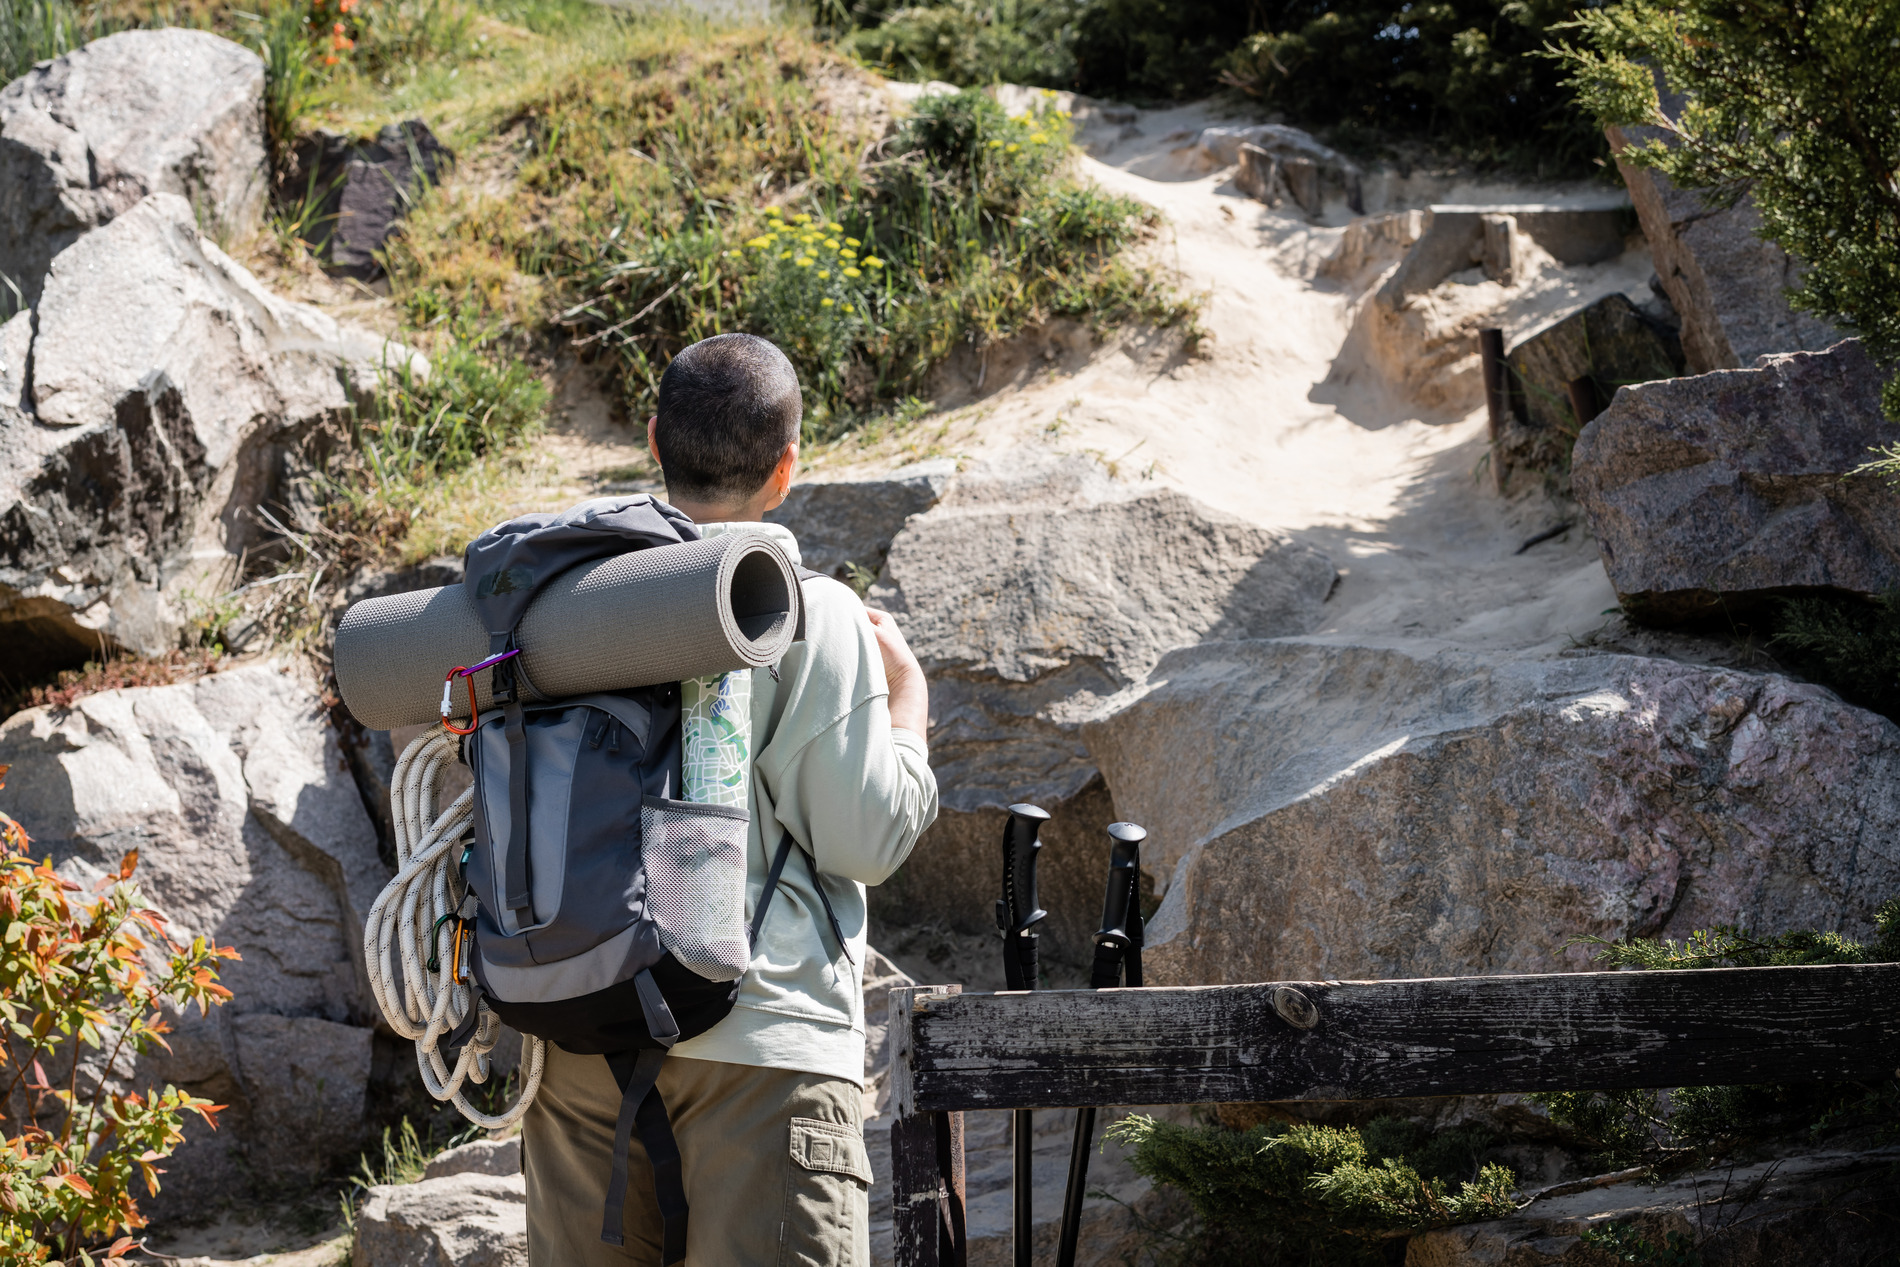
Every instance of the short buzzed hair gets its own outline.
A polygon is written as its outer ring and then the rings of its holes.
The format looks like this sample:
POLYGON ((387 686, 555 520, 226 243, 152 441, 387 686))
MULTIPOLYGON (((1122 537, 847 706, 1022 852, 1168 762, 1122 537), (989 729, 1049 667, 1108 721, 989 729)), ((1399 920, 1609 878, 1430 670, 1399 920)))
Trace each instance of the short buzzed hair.
POLYGON ((773 343, 749 334, 723 334, 690 345, 674 357, 663 374, 658 391, 656 453, 670 495, 717 502, 745 499, 763 487, 787 447, 799 438, 803 402, 796 373, 786 356, 773 343))

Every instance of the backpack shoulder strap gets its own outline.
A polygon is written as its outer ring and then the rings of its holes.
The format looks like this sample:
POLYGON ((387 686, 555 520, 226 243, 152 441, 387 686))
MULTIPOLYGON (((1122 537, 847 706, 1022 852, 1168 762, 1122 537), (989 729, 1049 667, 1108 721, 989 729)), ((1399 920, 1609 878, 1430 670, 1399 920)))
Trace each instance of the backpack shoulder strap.
MULTIPOLYGON (((797 607, 797 621, 792 641, 797 642, 806 640, 806 604, 802 601, 802 592, 797 607)), ((801 587, 804 581, 816 578, 822 578, 826 575, 800 565, 794 565, 795 576, 801 587)))

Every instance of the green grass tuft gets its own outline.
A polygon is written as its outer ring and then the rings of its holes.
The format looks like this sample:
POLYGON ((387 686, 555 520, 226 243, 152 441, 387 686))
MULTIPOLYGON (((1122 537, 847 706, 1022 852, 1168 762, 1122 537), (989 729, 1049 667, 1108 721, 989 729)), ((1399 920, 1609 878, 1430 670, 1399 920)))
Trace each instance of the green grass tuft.
POLYGON ((1506 1167, 1480 1160, 1491 1138, 1478 1127, 1434 1134, 1401 1118, 1381 1117, 1360 1129, 1274 1122, 1239 1132, 1218 1126, 1183 1126, 1133 1114, 1109 1126, 1108 1137, 1133 1150, 1132 1168, 1155 1182, 1176 1187, 1188 1198, 1201 1222, 1201 1243, 1189 1252, 1218 1258, 1232 1245, 1277 1249, 1286 1260, 1368 1267, 1386 1261, 1378 1245, 1390 1235, 1504 1215, 1513 1209, 1514 1174, 1506 1167))

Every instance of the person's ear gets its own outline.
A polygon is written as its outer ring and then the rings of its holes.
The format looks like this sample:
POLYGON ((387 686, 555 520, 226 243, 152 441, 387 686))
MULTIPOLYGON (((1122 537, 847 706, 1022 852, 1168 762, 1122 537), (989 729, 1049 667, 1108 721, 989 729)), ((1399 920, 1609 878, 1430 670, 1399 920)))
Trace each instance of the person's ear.
POLYGON ((798 442, 795 440, 786 447, 774 469, 772 476, 769 482, 772 493, 769 509, 774 508, 783 503, 788 495, 797 469, 799 450, 798 442))
POLYGON ((647 428, 647 438, 650 455, 656 467, 661 467, 661 463, 657 446, 657 414, 650 417, 647 428))

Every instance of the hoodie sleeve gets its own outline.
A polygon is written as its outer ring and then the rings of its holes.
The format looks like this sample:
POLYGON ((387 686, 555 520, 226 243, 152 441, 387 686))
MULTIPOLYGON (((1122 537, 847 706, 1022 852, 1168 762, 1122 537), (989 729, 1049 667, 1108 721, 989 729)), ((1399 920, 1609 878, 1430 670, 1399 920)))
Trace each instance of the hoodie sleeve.
POLYGON ((862 604, 849 588, 827 578, 804 581, 807 640, 781 663, 773 710, 779 712, 770 744, 756 756, 755 771, 768 793, 775 817, 812 855, 822 872, 868 885, 880 884, 897 870, 938 811, 937 786, 923 737, 891 725, 882 659, 862 604))

